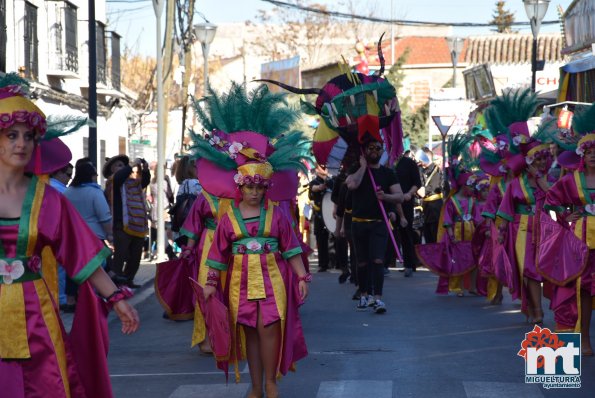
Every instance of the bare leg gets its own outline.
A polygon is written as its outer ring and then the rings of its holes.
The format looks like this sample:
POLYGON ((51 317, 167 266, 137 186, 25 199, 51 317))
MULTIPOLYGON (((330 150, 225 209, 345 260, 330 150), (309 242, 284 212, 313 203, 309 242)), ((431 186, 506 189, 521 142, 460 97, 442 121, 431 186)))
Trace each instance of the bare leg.
POLYGON ((529 278, 527 278, 527 285, 529 293, 528 296, 530 309, 529 314, 533 316, 532 323, 542 323, 544 314, 541 303, 541 297, 542 295, 540 282, 529 278))
POLYGON ((264 366, 266 394, 267 398, 278 398, 278 392, 276 383, 277 369, 280 354, 281 334, 281 326, 279 321, 265 327, 262 322, 262 319, 259 313, 258 326, 258 333, 260 340, 260 356, 262 360, 262 365, 264 366))
POLYGON ((589 292, 583 289, 580 290, 581 298, 581 340, 582 351, 583 355, 589 356, 593 356, 593 351, 590 340, 590 335, 589 331, 590 327, 592 312, 592 297, 589 292))
POLYGON ((263 369, 260 351, 261 353, 260 347, 259 334, 257 329, 249 327, 243 326, 246 338, 246 351, 252 385, 252 389, 248 397, 251 398, 258 398, 262 397, 263 391, 263 369))
POLYGON ((503 297, 503 293, 502 292, 503 286, 501 283, 497 282, 496 293, 494 297, 491 302, 492 305, 498 305, 502 304, 503 297))
POLYGON ((472 295, 477 295, 477 274, 478 272, 476 267, 472 272, 471 270, 470 278, 470 282, 469 293, 474 294, 472 295))

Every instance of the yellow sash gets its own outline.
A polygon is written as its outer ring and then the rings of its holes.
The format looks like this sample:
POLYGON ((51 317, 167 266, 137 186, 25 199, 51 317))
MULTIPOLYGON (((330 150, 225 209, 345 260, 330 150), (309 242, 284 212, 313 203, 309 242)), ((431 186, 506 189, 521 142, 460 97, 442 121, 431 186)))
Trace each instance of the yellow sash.
MULTIPOLYGON (((0 359, 26 359, 31 358, 28 341, 23 283, 1 284, 0 287, 0 359)), ((37 240, 39 213, 44 194, 46 184, 34 177, 27 193, 21 218, 28 217, 28 231, 21 231, 19 226, 19 234, 27 232, 25 255, 28 257, 32 256, 37 240)), ((18 248, 20 242, 17 242, 17 252, 18 248)))

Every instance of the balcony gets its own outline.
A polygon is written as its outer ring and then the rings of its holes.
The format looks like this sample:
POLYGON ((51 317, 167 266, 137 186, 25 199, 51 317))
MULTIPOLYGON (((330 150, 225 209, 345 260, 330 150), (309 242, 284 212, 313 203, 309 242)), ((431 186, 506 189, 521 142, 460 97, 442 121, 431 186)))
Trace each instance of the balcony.
POLYGON ((48 9, 48 18, 50 19, 49 32, 48 70, 46 75, 62 78, 69 78, 74 79, 79 78, 78 72, 79 66, 78 48, 77 27, 77 7, 65 1, 59 1, 51 4, 53 4, 53 8, 48 9))

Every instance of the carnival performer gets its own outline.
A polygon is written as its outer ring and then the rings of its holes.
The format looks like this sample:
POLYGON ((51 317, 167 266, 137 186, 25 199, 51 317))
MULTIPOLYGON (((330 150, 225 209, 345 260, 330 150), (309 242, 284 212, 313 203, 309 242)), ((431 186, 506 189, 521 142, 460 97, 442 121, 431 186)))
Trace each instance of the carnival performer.
POLYGON ((276 378, 292 369, 293 363, 306 356, 307 352, 297 308, 306 297, 308 289, 306 284, 312 277, 305 270, 301 257, 302 249, 292 226, 291 201, 295 199, 298 186, 298 171, 307 172, 304 161, 311 162, 310 151, 311 144, 295 126, 300 114, 286 104, 284 95, 271 93, 264 84, 247 94, 245 86, 233 84, 229 92, 219 96, 210 89, 204 108, 196 107, 197 113, 208 135, 193 134, 192 156, 197 158, 198 176, 204 191, 216 197, 234 200, 226 212, 218 209, 219 219, 210 249, 200 248, 202 255, 208 255, 204 268, 206 279, 202 285, 206 300, 214 294, 221 297, 229 310, 231 341, 231 351, 227 357, 215 357, 219 365, 234 363, 236 378, 239 382, 239 361, 247 359, 252 381, 251 397, 260 397, 264 390, 271 397, 277 397, 276 378))
POLYGON ((498 233, 498 228, 502 222, 501 218, 495 217, 507 187, 514 177, 520 173, 526 166, 525 158, 519 153, 515 153, 515 146, 511 141, 512 137, 508 133, 496 135, 497 132, 502 131, 506 126, 501 125, 495 113, 502 104, 501 100, 493 107, 487 108, 485 112, 486 118, 486 124, 495 137, 493 144, 484 142, 479 163, 481 170, 490 176, 490 186, 487 198, 481 212, 484 222, 478 232, 484 235, 475 237, 475 241, 485 245, 489 245, 488 253, 480 259, 478 266, 480 276, 487 277, 487 299, 491 305, 501 305, 503 298, 502 290, 503 286, 498 277, 493 253, 498 233))
POLYGON ((520 294, 522 301, 522 310, 532 322, 538 324, 542 323, 544 314, 541 302, 542 293, 541 286, 542 279, 535 268, 536 244, 536 234, 539 220, 537 216, 542 210, 548 188, 547 175, 552 159, 548 144, 543 144, 538 141, 533 141, 522 146, 527 164, 526 169, 508 185, 496 215, 502 219, 499 229, 498 241, 505 244, 512 269, 504 271, 511 276, 512 287, 510 281, 508 287, 515 299, 520 294))
POLYGON ((106 343, 99 334, 100 330, 85 330, 79 321, 84 315, 88 318, 97 313, 97 302, 79 303, 70 338, 67 340, 56 303, 52 298, 41 273, 41 249, 48 245, 74 282, 83 283, 82 290, 88 290, 87 280, 97 293, 112 305, 122 322, 122 332, 128 334, 137 330, 139 323, 137 312, 124 300, 126 293, 116 287, 100 266, 110 252, 89 228, 66 198, 34 176, 26 175, 25 168, 32 157, 41 162, 38 141, 45 131, 46 123, 44 113, 23 95, 23 81, 14 75, 7 75, 0 84, 0 185, 0 299, 0 378, 3 396, 19 398, 30 397, 112 397, 111 387, 107 370, 106 343), (89 354, 93 347, 101 348, 94 361, 81 355, 84 349, 89 354), (76 331, 86 333, 86 336, 76 335, 76 331))
MULTIPOLYGON (((501 218, 496 218, 496 214, 506 190, 506 186, 511 181, 512 172, 507 172, 504 177, 499 176, 497 177, 492 176, 489 190, 486 200, 481 211, 481 215, 484 219, 484 229, 485 239, 492 239, 492 226, 495 222, 496 231, 501 222, 501 218)), ((486 261, 485 264, 479 264, 480 268, 480 274, 488 278, 487 293, 487 298, 492 305, 501 305, 503 298, 502 290, 503 286, 498 280, 495 274, 493 261, 486 261)))
MULTIPOLYGON (((204 290, 206 298, 215 293, 216 287, 220 280, 220 271, 228 271, 228 300, 232 317, 233 347, 237 347, 242 329, 246 339, 246 351, 252 382, 252 397, 262 396, 262 379, 264 370, 266 397, 277 397, 276 379, 279 373, 285 373, 291 364, 306 353, 305 346, 299 323, 299 318, 289 319, 290 306, 296 306, 307 297, 308 290, 307 283, 312 278, 305 270, 300 257, 301 248, 288 220, 278 207, 269 202, 266 206, 263 199, 272 173, 272 167, 266 163, 248 163, 239 167, 238 186, 242 194, 242 201, 224 216, 217 228, 207 263, 210 268, 204 290), (295 278, 297 274, 299 297, 295 296, 295 278), (293 347, 294 343, 303 347, 293 347), (297 358, 295 349, 299 349, 297 358)), ((235 357, 240 360, 243 356, 236 351, 235 357)))
MULTIPOLYGON (((581 137, 576 146, 576 152, 581 157, 579 169, 564 176, 548 190, 545 202, 545 208, 557 212, 557 220, 566 223, 570 223, 570 228, 576 237, 586 243, 588 247, 588 259, 585 264, 574 264, 573 268, 568 268, 563 281, 555 283, 551 304, 554 314, 557 332, 572 331, 581 333, 582 356, 593 356, 593 351, 589 334, 592 310, 592 300, 595 293, 595 204, 595 145, 595 104, 582 112, 577 112, 574 116, 572 122, 574 136, 581 137)), ((565 267, 574 262, 570 259, 564 259, 561 264, 556 264, 557 268, 565 267)), ((541 272, 545 278, 552 281, 553 272, 541 272)), ((557 250, 561 249, 560 245, 569 245, 569 241, 558 242, 557 250)), ((567 146, 568 142, 562 143, 567 146)))
MULTIPOLYGON (((449 196, 444 205, 443 216, 443 226, 447 232, 442 238, 442 242, 456 243, 466 241, 471 241, 475 228, 475 222, 477 219, 478 207, 476 206, 475 191, 476 176, 470 172, 462 172, 456 179, 456 184, 457 190, 455 194, 449 196)), ((444 283, 444 277, 441 277, 436 292, 440 294, 445 294, 451 291, 455 293, 460 297, 464 297, 463 280, 463 276, 469 272, 474 271, 466 268, 464 269, 453 269, 451 274, 448 279, 448 283, 444 283)), ((476 294, 474 282, 470 288, 470 293, 476 294)))
POLYGON ((475 227, 474 222, 477 210, 474 197, 474 189, 476 178, 470 170, 470 158, 462 155, 468 152, 469 144, 472 137, 466 133, 458 133, 450 138, 447 146, 449 163, 448 173, 450 180, 451 191, 444 203, 440 216, 441 224, 438 230, 438 243, 431 243, 416 246, 416 251, 421 262, 432 271, 439 275, 436 294, 446 294, 451 290, 460 297, 464 296, 463 287, 463 276, 471 271, 475 266, 472 260, 473 256, 470 243, 475 227))
MULTIPOLYGON (((486 221, 482 215, 483 209, 485 208, 490 189, 490 180, 489 176, 481 171, 475 172, 476 180, 474 187, 474 195, 476 199, 476 207, 474 225, 475 223, 475 230, 474 234, 480 233, 481 231, 486 229, 486 221)), ((476 293, 482 296, 487 296, 488 277, 481 273, 479 269, 479 262, 478 265, 470 274, 470 279, 464 282, 469 285, 469 291, 472 295, 476 293)), ((475 235, 471 238, 474 239, 475 235)))
MULTIPOLYGON (((182 253, 183 256, 192 255, 198 260, 197 280, 201 286, 205 286, 207 279, 207 274, 208 268, 205 264, 212 244, 216 227, 222 215, 226 213, 231 203, 230 199, 214 197, 203 189, 193 204, 189 214, 180 231, 180 234, 188 237, 188 241, 186 247, 182 253)), ((199 306, 195 306, 194 319, 194 325, 191 346, 199 345, 199 349, 204 353, 212 353, 209 340, 206 333, 205 322, 199 306)), ((225 275, 222 275, 221 281, 225 281, 225 275)))

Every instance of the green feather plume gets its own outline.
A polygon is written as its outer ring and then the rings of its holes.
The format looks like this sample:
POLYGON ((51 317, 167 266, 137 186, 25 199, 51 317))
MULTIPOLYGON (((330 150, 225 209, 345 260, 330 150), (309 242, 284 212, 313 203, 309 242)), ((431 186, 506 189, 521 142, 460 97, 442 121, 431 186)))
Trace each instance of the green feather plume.
POLYGON ((469 146, 473 138, 468 134, 463 132, 459 132, 450 136, 447 145, 448 157, 451 161, 454 159, 458 159, 461 155, 469 146))
POLYGON ((47 118, 47 127, 46 132, 43 137, 43 140, 50 140, 56 138, 65 136, 75 132, 86 125, 90 127, 96 127, 96 124, 87 117, 75 116, 65 116, 49 115, 47 118))
POLYGON ((308 173, 307 167, 305 166, 304 161, 314 164, 314 160, 311 154, 311 141, 300 131, 293 131, 278 138, 274 144, 275 150, 268 158, 269 163, 272 165, 274 170, 299 170, 306 174, 308 173))
POLYGON ((206 131, 219 130, 228 133, 243 131, 252 131, 257 132, 270 138, 274 138, 290 130, 300 117, 300 110, 290 107, 286 101, 286 95, 281 93, 271 93, 266 85, 261 85, 247 94, 245 85, 233 83, 229 91, 219 96, 210 86, 208 90, 209 95, 203 99, 204 107, 201 107, 198 101, 194 100, 193 105, 199 120, 206 131))
POLYGON ((211 145, 208 140, 207 140, 192 130, 188 130, 192 140, 192 144, 189 149, 192 159, 201 159, 203 158, 213 163, 226 170, 232 170, 237 168, 237 165, 235 161, 229 157, 229 154, 221 152, 211 145))
POLYGON ((586 109, 580 110, 581 111, 576 110, 573 116, 572 123, 572 127, 575 133, 582 135, 589 133, 595 132, 595 103, 594 103, 586 109))
POLYGON ((13 72, 14 73, 9 73, 1 77, 0 78, 0 88, 2 88, 13 85, 20 86, 24 94, 28 94, 29 90, 30 84, 28 80, 24 79, 17 74, 13 72))
POLYGON ((535 132, 531 137, 544 143, 551 143, 556 142, 554 138, 558 133, 557 123, 557 119, 549 119, 551 120, 542 121, 538 128, 535 132))
POLYGON ((484 113, 488 127, 493 135, 508 133, 508 126, 516 122, 522 122, 526 121, 534 115, 541 102, 537 97, 537 93, 532 93, 530 89, 523 89, 525 90, 510 91, 494 99, 484 113))
POLYGON ((494 164, 499 162, 503 159, 502 158, 497 152, 489 149, 485 147, 482 147, 481 152, 481 157, 485 159, 490 163, 494 164))

